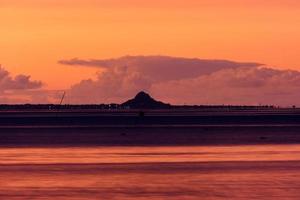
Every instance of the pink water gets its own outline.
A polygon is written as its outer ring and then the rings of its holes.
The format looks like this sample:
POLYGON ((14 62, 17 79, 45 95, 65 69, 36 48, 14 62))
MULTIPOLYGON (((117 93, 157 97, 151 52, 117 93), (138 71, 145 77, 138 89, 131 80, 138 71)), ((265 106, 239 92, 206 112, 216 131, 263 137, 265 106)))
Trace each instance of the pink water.
POLYGON ((0 148, 0 199, 11 200, 20 199, 70 199, 74 200, 101 199, 183 199, 217 199, 296 199, 300 199, 300 145, 248 145, 243 146, 217 146, 185 147, 100 147, 86 148, 82 147, 56 148, 0 148))

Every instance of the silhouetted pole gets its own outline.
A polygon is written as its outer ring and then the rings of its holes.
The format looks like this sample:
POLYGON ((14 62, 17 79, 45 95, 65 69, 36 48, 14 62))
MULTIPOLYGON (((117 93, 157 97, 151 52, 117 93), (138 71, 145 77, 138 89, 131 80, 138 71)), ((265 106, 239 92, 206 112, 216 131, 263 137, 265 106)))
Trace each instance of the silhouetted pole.
POLYGON ((61 106, 65 97, 66 93, 65 90, 63 94, 59 105, 61 106))

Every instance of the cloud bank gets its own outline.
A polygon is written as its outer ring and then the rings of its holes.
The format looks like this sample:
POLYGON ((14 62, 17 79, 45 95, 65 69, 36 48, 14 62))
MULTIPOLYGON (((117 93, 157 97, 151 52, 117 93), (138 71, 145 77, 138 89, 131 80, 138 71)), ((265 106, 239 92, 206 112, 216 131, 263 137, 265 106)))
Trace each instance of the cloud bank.
POLYGON ((43 85, 42 81, 37 81, 31 80, 31 77, 26 75, 21 74, 14 77, 12 77, 10 73, 2 67, 0 65, 0 103, 4 104, 7 103, 14 104, 12 103, 33 102, 34 98, 31 94, 33 90, 41 89, 43 85))
POLYGON ((60 61, 61 64, 74 66, 91 67, 97 67, 106 70, 98 75, 97 80, 84 80, 79 83, 72 86, 68 93, 70 101, 76 103, 84 102, 88 103, 111 102, 121 102, 135 95, 138 91, 143 90, 150 92, 155 98, 175 104, 224 104, 247 105, 269 104, 286 106, 291 105, 299 105, 300 95, 300 72, 289 70, 281 70, 269 68, 257 63, 243 63, 221 60, 212 60, 194 59, 159 56, 127 56, 119 58, 103 60, 97 59, 88 60, 76 59, 66 60, 60 61))
MULTIPOLYGON (((99 72, 96 79, 90 79, 84 80, 70 87, 67 91, 65 103, 74 103, 78 104, 87 103, 121 103, 135 95, 139 91, 144 90, 150 93, 157 99, 174 104, 216 104, 255 105, 262 104, 287 106, 296 105, 300 106, 300 72, 293 70, 279 70, 256 63, 244 63, 221 60, 211 60, 180 58, 161 56, 127 56, 119 58, 102 60, 98 59, 87 60, 75 59, 60 61, 61 64, 77 67, 82 67, 82 71, 86 67, 92 67, 99 68, 99 72)), ((56 90, 45 90, 41 81, 31 80, 30 76, 22 75, 18 75, 14 77, 7 71, 0 66, 0 103, 58 103, 62 95, 62 91, 56 90)))
POLYGON ((188 78, 193 78, 198 76, 212 73, 222 69, 226 69, 242 67, 256 67, 262 65, 258 63, 242 63, 224 60, 213 60, 182 58, 173 57, 165 56, 126 56, 121 58, 111 59, 104 59, 102 60, 98 59, 84 60, 76 58, 69 60, 62 60, 58 62, 61 64, 75 66, 82 66, 103 68, 106 69, 112 73, 117 72, 115 73, 122 72, 128 74, 134 74, 138 73, 154 81, 159 81, 178 80, 188 78))
POLYGON ((223 70, 210 74, 191 79, 185 79, 177 81, 172 81, 156 84, 155 83, 151 89, 159 97, 167 97, 166 101, 172 101, 174 100, 179 103, 186 102, 192 104, 199 104, 199 102, 206 104, 223 104, 246 105, 257 105, 262 104, 271 105, 280 105, 284 106, 299 105, 300 95, 300 74, 298 71, 284 70, 277 70, 269 68, 239 68, 235 69, 231 69, 223 70))

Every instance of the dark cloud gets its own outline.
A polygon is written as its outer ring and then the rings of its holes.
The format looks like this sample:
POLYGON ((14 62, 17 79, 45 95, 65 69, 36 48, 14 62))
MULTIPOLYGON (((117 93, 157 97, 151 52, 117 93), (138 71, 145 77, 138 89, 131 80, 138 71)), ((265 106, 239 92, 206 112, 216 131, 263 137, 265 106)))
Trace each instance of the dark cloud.
POLYGON ((111 59, 107 59, 99 60, 101 59, 84 60, 75 58, 70 60, 63 60, 59 61, 60 64, 76 66, 83 66, 104 68, 108 70, 112 73, 115 71, 122 72, 129 74, 140 74, 144 77, 153 81, 161 81, 176 80, 196 77, 200 75, 209 74, 215 72, 219 70, 224 69, 243 67, 256 67, 262 65, 257 63, 242 63, 230 61, 222 60, 214 60, 196 59, 162 56, 126 56, 121 58, 111 59))

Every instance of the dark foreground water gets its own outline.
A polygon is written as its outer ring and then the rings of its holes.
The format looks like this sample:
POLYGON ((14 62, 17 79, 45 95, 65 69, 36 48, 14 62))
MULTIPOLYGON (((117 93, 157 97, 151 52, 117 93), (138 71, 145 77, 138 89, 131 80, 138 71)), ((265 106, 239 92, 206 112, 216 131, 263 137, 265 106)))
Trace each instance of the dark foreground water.
POLYGON ((228 199, 261 199, 300 200, 300 145, 250 145, 228 146, 197 146, 181 147, 177 146, 161 147, 65 147, 56 148, 52 147, 14 148, 0 148, 0 199, 9 200, 56 199, 84 200, 115 199, 121 200, 134 199, 174 199, 178 200, 191 199, 211 200, 228 199))

